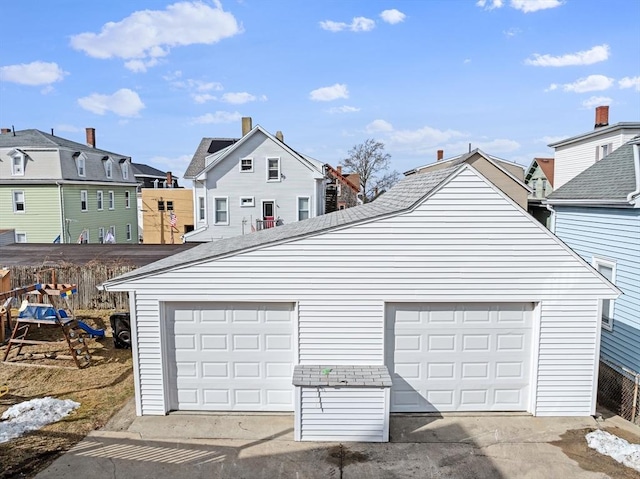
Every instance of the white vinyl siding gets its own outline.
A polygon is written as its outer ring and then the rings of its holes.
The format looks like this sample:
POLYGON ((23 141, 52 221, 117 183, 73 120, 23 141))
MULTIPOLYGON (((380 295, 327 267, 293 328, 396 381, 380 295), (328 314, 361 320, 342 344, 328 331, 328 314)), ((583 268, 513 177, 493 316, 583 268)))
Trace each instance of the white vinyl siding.
POLYGON ((388 442, 388 411, 386 410, 388 389, 378 388, 344 388, 300 387, 295 390, 299 397, 301 414, 300 421, 300 440, 307 441, 388 442))
POLYGON ((538 383, 549 386, 541 396, 532 384, 532 397, 537 393, 539 407, 531 405, 531 413, 560 414, 566 412, 577 395, 581 398, 571 412, 585 416, 596 412, 589 404, 596 356, 597 302, 598 297, 616 295, 587 266, 553 238, 545 228, 504 198, 468 168, 412 211, 280 244, 273 244, 232 256, 184 266, 126 283, 121 287, 136 291, 136 299, 145 303, 145 318, 138 320, 139 342, 148 354, 141 366, 140 399, 143 413, 155 414, 164 406, 162 392, 145 386, 148 377, 157 378, 155 370, 161 368, 162 351, 154 336, 159 328, 158 300, 175 301, 248 301, 298 302, 300 364, 384 364, 384 303, 413 302, 494 302, 542 303, 540 317, 535 320, 547 341, 541 356, 560 365, 559 372, 549 369, 539 371, 535 377, 538 383), (588 361, 573 361, 575 337, 588 361), (587 384, 575 384, 572 377, 586 378, 587 384), (345 343, 340 342, 341 334, 347 335, 345 343))
POLYGON ((26 209, 25 194, 23 190, 12 190, 13 212, 16 213, 25 213, 26 209))

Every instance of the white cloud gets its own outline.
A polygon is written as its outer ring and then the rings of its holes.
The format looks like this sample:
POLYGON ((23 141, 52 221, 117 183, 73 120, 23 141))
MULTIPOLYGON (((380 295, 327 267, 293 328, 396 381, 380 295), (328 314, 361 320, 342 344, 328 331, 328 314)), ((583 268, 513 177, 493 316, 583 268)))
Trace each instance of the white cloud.
POLYGON ((349 98, 349 94, 348 89, 346 84, 339 84, 337 83, 331 86, 319 88, 310 92, 310 99, 314 101, 332 101, 341 98, 345 99, 349 98))
POLYGON ((560 0, 510 0, 510 6, 515 9, 519 10, 525 13, 535 12, 541 10, 559 7, 564 3, 560 0))
POLYGON ((168 55, 172 47, 196 44, 212 44, 241 33, 242 28, 231 13, 224 11, 219 1, 215 1, 213 6, 200 1, 183 1, 167 6, 165 10, 139 10, 118 22, 109 22, 104 25, 99 33, 87 32, 72 36, 71 45, 74 49, 82 51, 89 56, 100 59, 119 58, 126 60, 125 66, 135 72, 141 72, 158 63, 158 59, 168 55))
POLYGON ((405 14, 396 9, 388 9, 390 10, 385 10, 380 13, 382 20, 390 24, 395 24, 403 22, 407 16, 405 14))
POLYGON ((0 80, 29 86, 48 85, 63 80, 64 76, 68 75, 68 72, 63 71, 55 62, 49 62, 36 61, 26 64, 21 64, 9 65, 0 67, 0 80))
POLYGON ((365 17, 354 17, 351 23, 349 24, 342 22, 337 22, 328 20, 320 22, 320 27, 325 30, 336 32, 347 30, 354 32, 364 32, 371 31, 375 26, 375 21, 365 17))
POLYGON ((365 127, 365 131, 370 134, 372 133, 385 132, 393 132, 393 125, 386 121, 381 119, 377 119, 370 123, 365 127))
POLYGON ((569 137, 569 135, 561 135, 563 136, 557 135, 559 136, 545 136, 535 141, 546 144, 551 144, 565 139, 569 137))
POLYGON ((640 91, 640 76, 635 76, 637 77, 625 77, 620 80, 619 81, 619 87, 623 89, 630 88, 635 88, 635 90, 640 91))
POLYGON ((559 86, 558 84, 552 83, 548 88, 543 91, 547 92, 557 90, 559 86))
POLYGON ((518 28, 514 27, 513 27, 503 31, 503 33, 504 35, 509 38, 513 37, 522 33, 522 30, 518 28))
POLYGON ((332 114, 339 113, 351 113, 360 111, 360 108, 344 105, 344 106, 329 108, 328 112, 332 114))
POLYGON ((56 126, 55 127, 54 131, 73 132, 80 132, 82 129, 78 127, 72 125, 64 124, 60 124, 56 126))
POLYGON ((529 58, 525 60, 525 64, 534 66, 551 67, 560 67, 569 66, 588 65, 607 60, 609 56, 610 49, 607 44, 595 46, 589 50, 557 56, 547 54, 541 55, 537 53, 533 54, 533 58, 529 58))
POLYGON ((212 101, 217 100, 217 97, 213 95, 207 93, 203 93, 201 94, 192 94, 192 98, 193 98, 195 102, 200 104, 205 103, 208 101, 212 101))
POLYGON ((255 96, 247 92, 229 92, 231 93, 226 93, 222 96, 221 100, 224 102, 234 104, 242 104, 254 101, 258 98, 255 96))
POLYGON ((123 88, 110 95, 94 93, 88 96, 84 97, 78 99, 78 104, 84 109, 99 115, 103 115, 109 111, 114 113, 119 116, 126 117, 136 117, 145 106, 136 92, 129 89, 123 88))
POLYGON ((465 64, 467 64, 471 63, 472 60, 470 59, 466 59, 462 62, 465 64))
MULTIPOLYGON (((563 0, 510 0, 510 6, 515 9, 526 13, 535 12, 541 10, 559 7, 564 3, 563 0)), ((478 0, 476 3, 477 6, 485 9, 486 10, 491 10, 503 7, 505 2, 502 0, 478 0)))
POLYGON ((487 10, 492 10, 497 8, 501 8, 503 5, 503 1, 501 0, 477 0, 476 5, 487 10))
POLYGON ((214 113, 208 113, 204 115, 197 117, 193 119, 193 123, 198 124, 216 124, 229 123, 236 122, 242 118, 242 115, 238 112, 217 111, 214 113))
POLYGON ((578 93, 583 93, 593 91, 601 91, 610 88, 614 83, 614 79, 601 75, 589 75, 588 77, 579 79, 572 83, 563 84, 564 91, 572 91, 578 93))
POLYGON ((582 106, 587 109, 592 109, 598 106, 607 105, 611 105, 612 101, 612 98, 601 96, 591 96, 590 98, 582 102, 582 106))

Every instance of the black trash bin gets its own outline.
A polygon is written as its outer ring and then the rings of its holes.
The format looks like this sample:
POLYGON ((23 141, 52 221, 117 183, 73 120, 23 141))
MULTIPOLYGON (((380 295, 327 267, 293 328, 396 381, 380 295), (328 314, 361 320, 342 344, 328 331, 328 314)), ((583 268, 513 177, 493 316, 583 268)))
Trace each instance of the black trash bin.
POLYGON ((130 315, 128 312, 118 312, 120 313, 115 313, 110 316, 110 322, 112 330, 115 348, 120 349, 124 349, 131 348, 131 338, 130 315))

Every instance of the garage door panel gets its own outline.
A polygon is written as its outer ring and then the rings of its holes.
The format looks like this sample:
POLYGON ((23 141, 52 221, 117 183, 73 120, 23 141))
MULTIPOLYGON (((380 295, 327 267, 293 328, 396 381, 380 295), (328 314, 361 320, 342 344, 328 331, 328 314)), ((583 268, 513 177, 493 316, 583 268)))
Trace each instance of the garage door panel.
POLYGON ((172 409, 193 410, 289 411, 293 409, 293 388, 291 384, 294 356, 293 327, 293 304, 199 303, 195 305, 167 304, 167 316, 170 327, 173 331, 170 355, 173 365, 169 367, 173 391, 170 395, 172 409))
POLYGON ((531 351, 531 304, 443 304, 435 305, 405 304, 401 305, 389 305, 386 326, 387 349, 385 357, 394 381, 391 397, 391 411, 403 412, 452 411, 526 411, 529 391, 531 351))

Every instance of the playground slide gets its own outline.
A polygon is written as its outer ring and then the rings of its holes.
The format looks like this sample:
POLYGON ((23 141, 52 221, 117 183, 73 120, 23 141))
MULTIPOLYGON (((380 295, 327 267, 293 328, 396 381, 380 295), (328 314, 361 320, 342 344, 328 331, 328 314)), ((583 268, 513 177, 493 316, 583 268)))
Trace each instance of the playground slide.
POLYGON ((103 329, 94 329, 92 328, 81 320, 77 320, 79 327, 89 334, 94 337, 104 337, 105 335, 105 330, 103 329))

